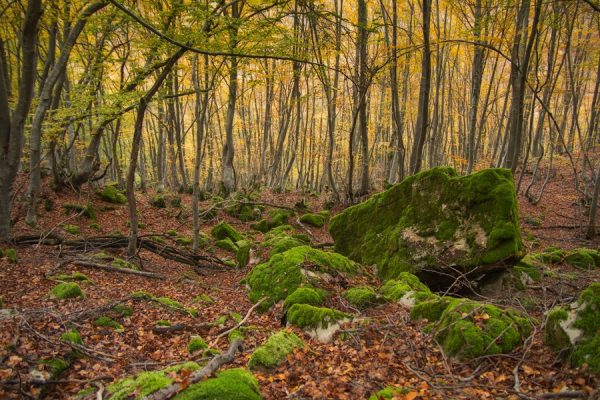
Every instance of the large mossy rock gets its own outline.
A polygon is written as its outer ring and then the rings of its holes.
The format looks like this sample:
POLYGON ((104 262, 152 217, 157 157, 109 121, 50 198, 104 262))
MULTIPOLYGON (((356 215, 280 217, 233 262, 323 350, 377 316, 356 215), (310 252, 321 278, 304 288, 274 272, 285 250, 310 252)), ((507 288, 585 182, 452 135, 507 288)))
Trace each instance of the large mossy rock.
POLYGON ((319 287, 323 281, 330 279, 332 275, 345 274, 356 274, 358 270, 358 265, 340 254, 327 252, 306 246, 299 246, 273 256, 266 262, 258 265, 251 270, 246 281, 250 288, 249 298, 255 303, 266 296, 266 300, 258 307, 263 310, 284 299, 298 288, 304 286, 319 287))
POLYGON ((258 369, 270 370, 275 368, 286 360, 287 356, 291 354, 296 348, 303 348, 304 344, 301 338, 300 338, 292 332, 280 331, 270 336, 261 346, 260 346, 253 352, 248 363, 248 367, 253 370, 258 369))
POLYGON ((520 233, 514 184, 511 172, 505 169, 488 169, 467 176, 459 177, 454 169, 447 167, 439 167, 419 173, 362 203, 346 209, 331 220, 329 229, 334 240, 336 251, 364 264, 377 265, 380 277, 384 279, 396 278, 401 272, 412 272, 432 287, 443 287, 453 282, 456 277, 466 274, 470 278, 475 279, 490 272, 514 265, 523 255, 523 246, 520 233))
POLYGON ((587 364, 592 371, 600 374, 600 318, 600 281, 592 284, 582 292, 577 302, 565 307, 556 307, 548 313, 544 334, 544 341, 549 347, 565 356, 570 356, 573 365, 578 366, 587 364))

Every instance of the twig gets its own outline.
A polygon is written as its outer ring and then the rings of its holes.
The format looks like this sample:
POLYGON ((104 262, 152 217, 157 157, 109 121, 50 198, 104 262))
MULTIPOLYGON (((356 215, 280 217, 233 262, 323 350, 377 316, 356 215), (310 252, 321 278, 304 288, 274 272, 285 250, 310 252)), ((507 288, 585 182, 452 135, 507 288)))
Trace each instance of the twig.
POLYGON ((267 297, 263 297, 249 309, 244 318, 237 324, 233 327, 223 332, 216 336, 214 340, 210 343, 209 347, 213 347, 217 343, 220 338, 227 335, 233 331, 237 329, 245 323, 251 314, 261 303, 267 299, 267 297))

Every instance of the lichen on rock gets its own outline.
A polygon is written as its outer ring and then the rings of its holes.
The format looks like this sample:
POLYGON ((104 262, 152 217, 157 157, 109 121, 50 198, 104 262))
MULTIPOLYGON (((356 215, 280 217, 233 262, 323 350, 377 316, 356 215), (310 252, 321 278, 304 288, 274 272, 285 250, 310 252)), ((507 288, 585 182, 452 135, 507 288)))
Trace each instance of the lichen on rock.
POLYGON ((330 277, 329 273, 354 275, 358 270, 358 266, 354 262, 339 254, 327 252, 306 246, 299 246, 275 255, 266 262, 258 265, 252 269, 246 280, 250 288, 249 294, 251 301, 256 302, 264 297, 268 298, 260 305, 259 310, 264 311, 277 302, 284 299, 295 290, 302 286, 308 286, 319 287, 323 281, 330 277))
POLYGON ((576 366, 588 364, 590 369, 600 375, 600 342, 598 334, 600 330, 600 283, 596 282, 587 287, 581 294, 577 302, 573 303, 569 306, 556 307, 548 313, 544 333, 544 342, 553 350, 565 356, 570 356, 572 364, 576 366))
POLYGON ((288 309, 287 314, 287 322, 292 325, 305 329, 313 337, 322 342, 329 342, 341 323, 350 321, 351 317, 350 315, 334 309, 323 307, 317 307, 306 304, 295 304, 288 309))
POLYGON ((401 272, 413 272, 429 285, 444 287, 452 283, 457 275, 466 274, 470 277, 476 278, 490 271, 512 266, 523 254, 524 248, 521 239, 513 178, 511 172, 505 169, 488 169, 466 176, 458 176, 453 168, 439 167, 411 176, 400 183, 360 204, 348 208, 333 218, 328 227, 335 241, 336 251, 364 264, 377 265, 379 276, 384 279, 396 278, 401 272))
POLYGON ((304 344, 301 338, 291 332, 284 331, 280 331, 270 336, 261 346, 260 346, 252 353, 248 365, 251 370, 258 369, 271 369, 276 367, 282 363, 296 348, 302 348, 304 344))

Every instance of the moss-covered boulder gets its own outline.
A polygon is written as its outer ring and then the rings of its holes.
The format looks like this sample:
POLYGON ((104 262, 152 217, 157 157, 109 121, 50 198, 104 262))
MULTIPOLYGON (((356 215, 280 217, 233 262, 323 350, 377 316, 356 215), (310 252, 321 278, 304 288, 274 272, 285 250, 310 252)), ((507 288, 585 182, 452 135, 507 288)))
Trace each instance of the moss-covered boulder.
POLYGON ((578 366, 585 364, 596 373, 600 374, 600 318, 600 283, 595 282, 582 292, 577 302, 565 307, 557 307, 551 310, 548 315, 544 333, 544 341, 550 348, 566 357, 570 357, 573 365, 578 366))
POLYGON ((119 204, 124 204, 128 201, 124 193, 118 190, 116 186, 112 185, 106 185, 103 189, 96 192, 96 193, 102 200, 110 203, 119 204))
POLYGON ((239 368, 234 368, 217 373, 215 378, 208 379, 196 384, 191 385, 175 396, 172 400, 212 400, 217 399, 240 400, 261 400, 259 384, 254 377, 249 371, 239 368))
POLYGON ((310 245, 310 238, 299 234, 294 234, 291 226, 287 225, 283 225, 272 230, 265 235, 265 240, 261 246, 270 248, 269 255, 270 256, 284 252, 292 248, 301 246, 310 245))
POLYGON ((316 306, 323 305, 327 297, 327 293, 325 290, 308 287, 299 287, 286 297, 284 303, 284 308, 287 309, 296 304, 308 304, 316 306))
POLYGON ((226 222, 221 222, 213 227, 211 233, 217 240, 221 240, 229 238, 232 242, 236 242, 243 239, 243 236, 226 222))
POLYGON ((224 250, 229 251, 235 253, 237 253, 238 249, 237 245, 228 237, 225 238, 220 240, 216 240, 215 245, 218 247, 224 250))
POLYGON ((281 331, 272 335, 260 346, 252 353, 248 365, 251 370, 258 369, 264 369, 268 370, 276 367, 286 360, 287 356, 293 352, 297 348, 302 348, 304 345, 302 340, 298 336, 291 332, 281 331))
POLYGON ((454 168, 440 167, 419 173, 362 203, 349 208, 334 217, 328 226, 335 241, 336 251, 364 264, 377 265, 379 275, 384 279, 391 279, 406 271, 414 273, 430 286, 443 287, 453 283, 455 278, 464 274, 475 279, 486 273, 511 266, 523 256, 523 245, 521 240, 514 183, 511 171, 504 169, 488 169, 466 176, 458 176, 454 168))
POLYGON ((289 324, 305 329, 313 338, 325 343, 330 341, 334 334, 338 329, 341 323, 350 321, 350 315, 334 309, 323 307, 317 307, 306 304, 295 304, 288 309, 286 317, 289 324))
POLYGON ((251 225, 251 228, 264 233, 268 232, 273 229, 282 226, 286 225, 287 227, 289 217, 293 215, 293 211, 278 209, 269 212, 269 217, 261 220, 251 225))
POLYGON ((96 214, 94 209, 92 205, 88 204, 89 205, 68 204, 64 204, 63 207, 65 210, 66 214, 74 214, 86 217, 89 219, 94 220, 96 219, 96 214))
POLYGON ((343 297, 352 305, 359 308, 364 308, 375 305, 382 302, 383 298, 379 295, 378 295, 372 287, 366 286, 362 286, 360 287, 355 287, 347 289, 343 293, 343 297))
POLYGON ((84 297, 84 293, 78 284, 74 282, 63 282, 65 283, 60 283, 54 287, 51 291, 51 295, 57 299, 62 299, 73 298, 84 297))
POLYGON ((148 371, 142 372, 135 376, 123 378, 107 387, 108 395, 108 399, 113 400, 140 399, 172 384, 177 379, 181 379, 200 368, 198 364, 193 362, 188 362, 183 364, 173 366, 157 371, 148 371))
POLYGON ((326 219, 323 215, 319 214, 315 214, 309 213, 303 215, 299 218, 300 222, 307 224, 311 226, 319 228, 324 226, 326 219))
POLYGON ((464 359, 469 359, 481 356, 505 353, 509 353, 522 344, 532 331, 532 325, 530 321, 515 310, 509 309, 502 309, 495 306, 464 299, 453 299, 442 313, 434 328, 435 339, 442 347, 446 355, 464 359))
POLYGON ((250 258, 251 244, 248 240, 241 240, 236 243, 237 248, 236 257, 238 267, 242 268, 247 266, 249 262, 250 258))
POLYGON ((417 300, 422 300, 424 296, 426 299, 432 295, 428 287, 420 281, 418 277, 408 272, 401 272, 396 279, 391 279, 385 282, 383 286, 380 288, 380 292, 384 299, 391 301, 398 302, 407 307, 413 307, 417 300))
POLYGON ((150 203, 153 207, 158 208, 166 208, 166 201, 165 196, 161 194, 158 194, 151 198, 150 203))
POLYGON ((247 282, 250 288, 249 294, 251 301, 256 302, 262 298, 267 297, 260 307, 263 311, 279 301, 284 299, 295 290, 302 286, 320 287, 323 281, 331 277, 329 273, 342 274, 354 274, 358 272, 358 267, 354 262, 339 254, 324 251, 305 246, 300 246, 273 256, 269 260, 254 267, 247 277, 247 282))

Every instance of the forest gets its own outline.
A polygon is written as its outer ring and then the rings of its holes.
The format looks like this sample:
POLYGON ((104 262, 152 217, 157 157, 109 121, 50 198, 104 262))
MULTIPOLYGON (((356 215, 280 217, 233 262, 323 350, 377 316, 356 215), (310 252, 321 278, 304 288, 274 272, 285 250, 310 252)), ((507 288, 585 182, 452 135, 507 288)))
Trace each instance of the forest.
POLYGON ((0 399, 406 399, 600 399, 600 1, 587 0, 0 0, 0 399))

